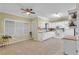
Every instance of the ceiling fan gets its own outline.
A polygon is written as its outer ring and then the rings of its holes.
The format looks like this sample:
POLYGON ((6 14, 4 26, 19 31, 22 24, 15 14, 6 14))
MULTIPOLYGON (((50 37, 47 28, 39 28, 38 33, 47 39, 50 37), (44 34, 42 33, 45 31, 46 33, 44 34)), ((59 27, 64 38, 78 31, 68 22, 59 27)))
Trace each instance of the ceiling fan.
POLYGON ((21 11, 22 9, 24 14, 25 13, 29 15, 31 14, 35 14, 35 12, 33 12, 33 9, 29 8, 24 9, 25 8, 21 8, 21 11))

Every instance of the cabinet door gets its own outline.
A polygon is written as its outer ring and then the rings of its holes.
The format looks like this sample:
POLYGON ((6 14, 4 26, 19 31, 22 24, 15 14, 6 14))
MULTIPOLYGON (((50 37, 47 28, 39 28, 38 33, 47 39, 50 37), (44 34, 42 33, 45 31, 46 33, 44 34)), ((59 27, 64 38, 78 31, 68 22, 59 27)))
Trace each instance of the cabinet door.
POLYGON ((72 55, 76 55, 77 54, 76 49, 77 51, 76 41, 69 40, 65 40, 64 38, 64 50, 65 54, 72 55))
POLYGON ((45 22, 40 22, 38 26, 41 28, 45 28, 45 22))

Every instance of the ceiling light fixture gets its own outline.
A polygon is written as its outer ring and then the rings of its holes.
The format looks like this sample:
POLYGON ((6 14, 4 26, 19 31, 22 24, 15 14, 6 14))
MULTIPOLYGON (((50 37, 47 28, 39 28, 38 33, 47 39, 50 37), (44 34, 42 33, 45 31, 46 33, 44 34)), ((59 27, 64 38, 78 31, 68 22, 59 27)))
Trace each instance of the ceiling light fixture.
POLYGON ((55 14, 52 16, 56 17, 60 17, 60 15, 59 14, 55 14))
POLYGON ((52 14, 51 17, 56 17, 54 18, 58 17, 58 18, 62 16, 62 14, 60 13, 54 13, 56 14, 52 14))
POLYGON ((25 14, 29 15, 32 14, 28 12, 25 14))
POLYGON ((34 14, 36 13, 32 11, 34 10, 29 8, 24 9, 22 8, 20 9, 24 12, 22 13, 26 13, 27 15, 34 14))

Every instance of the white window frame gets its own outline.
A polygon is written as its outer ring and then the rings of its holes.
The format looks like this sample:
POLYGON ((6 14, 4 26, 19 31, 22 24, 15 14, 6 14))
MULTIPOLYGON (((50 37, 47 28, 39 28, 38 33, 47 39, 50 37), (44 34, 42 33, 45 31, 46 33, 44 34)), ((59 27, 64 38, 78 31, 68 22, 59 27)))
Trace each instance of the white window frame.
MULTIPOLYGON (((14 26, 16 26, 16 22, 27 23, 27 22, 19 20, 9 19, 10 18, 5 18, 3 22, 4 25, 3 26, 4 29, 3 32, 5 36, 5 21, 14 21, 14 26)), ((16 27, 14 27, 14 36, 16 33, 16 27)))

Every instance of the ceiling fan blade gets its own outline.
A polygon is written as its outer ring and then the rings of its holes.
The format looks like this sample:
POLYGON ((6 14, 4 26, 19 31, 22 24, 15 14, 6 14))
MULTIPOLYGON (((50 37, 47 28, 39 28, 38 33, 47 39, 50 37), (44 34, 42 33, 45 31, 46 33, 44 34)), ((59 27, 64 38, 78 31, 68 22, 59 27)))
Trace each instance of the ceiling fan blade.
POLYGON ((35 12, 31 12, 29 13, 35 14, 35 12))
POLYGON ((22 7, 21 10, 24 10, 22 7))
POLYGON ((30 9, 31 12, 33 9, 30 9))
POLYGON ((25 11, 21 13, 27 13, 28 12, 32 14, 35 14, 35 12, 32 12, 33 9, 26 8, 26 9, 21 8, 21 10, 25 11))
POLYGON ((25 13, 27 12, 23 12, 21 13, 25 13))
POLYGON ((28 10, 21 8, 21 10, 26 11, 28 10))

